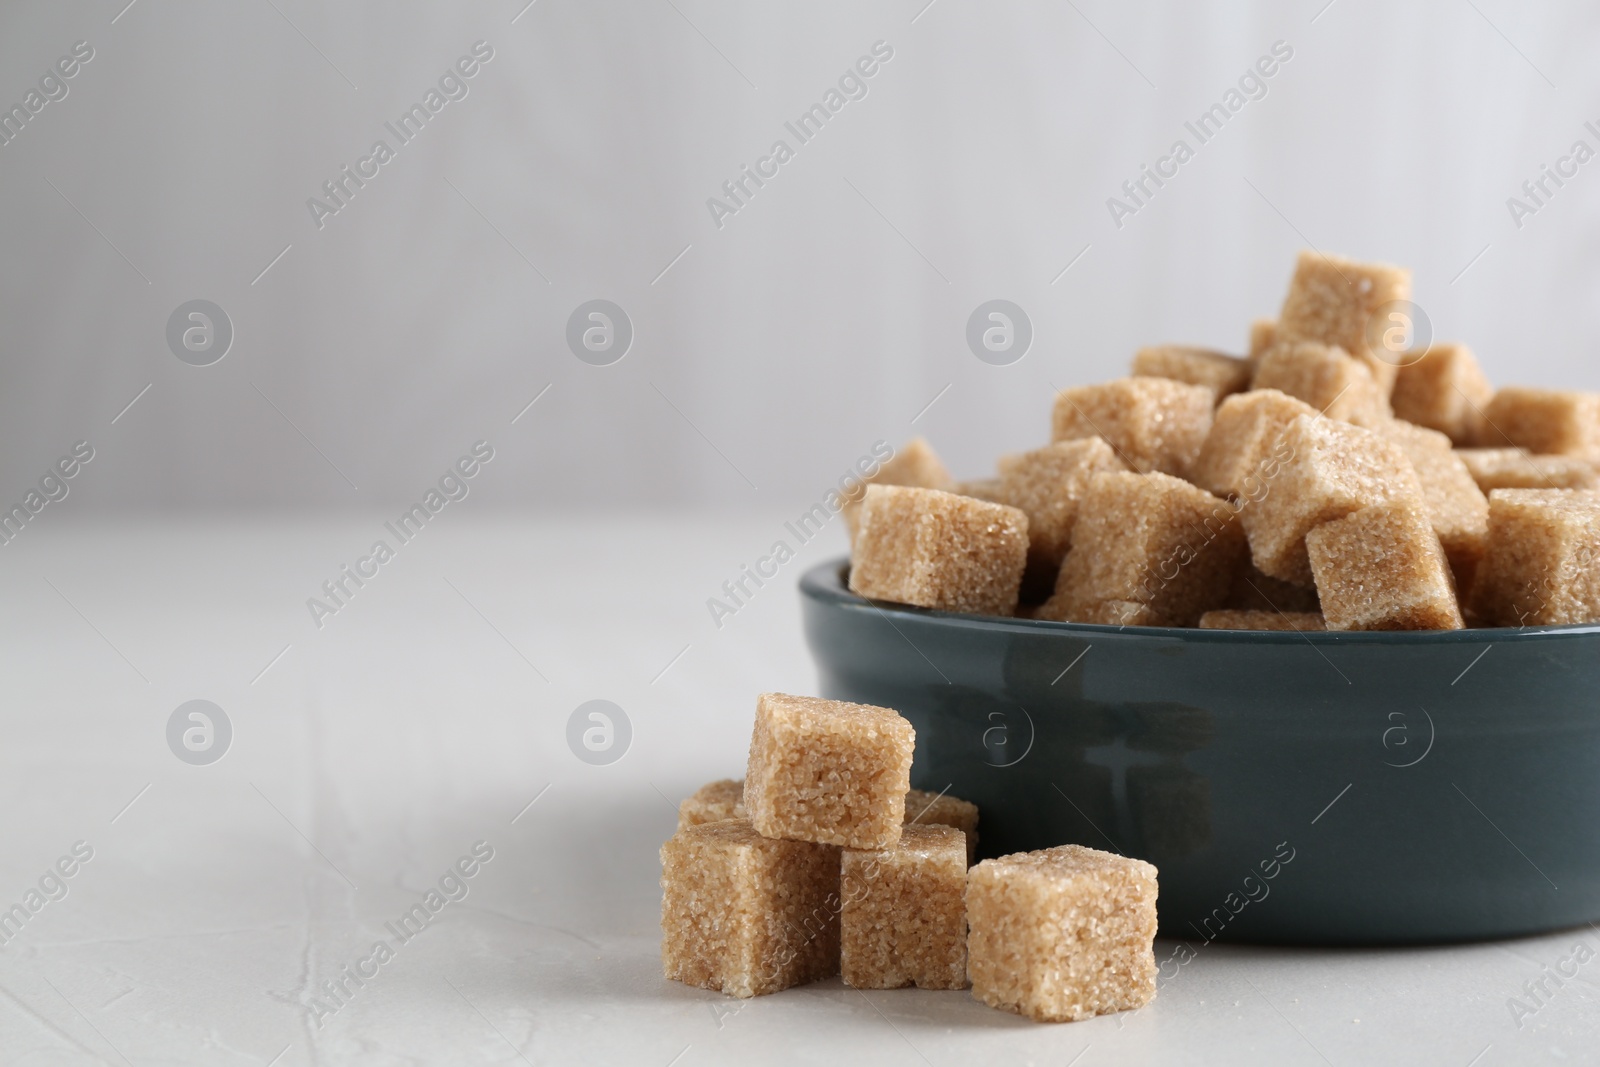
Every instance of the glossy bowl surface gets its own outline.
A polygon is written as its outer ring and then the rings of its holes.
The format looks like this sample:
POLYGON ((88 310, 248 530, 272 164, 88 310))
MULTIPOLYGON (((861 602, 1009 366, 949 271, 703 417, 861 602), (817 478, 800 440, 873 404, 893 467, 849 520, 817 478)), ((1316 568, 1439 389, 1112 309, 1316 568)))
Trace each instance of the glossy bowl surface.
POLYGON ((847 560, 816 566, 800 579, 805 627, 824 696, 893 707, 910 719, 918 733, 912 785, 965 797, 981 806, 980 857, 1074 842, 1148 859, 1159 867, 1162 934, 1186 939, 1335 944, 1422 943, 1511 936, 1600 920, 1600 626, 1389 633, 1277 633, 1106 626, 969 616, 867 602, 846 590, 847 560))

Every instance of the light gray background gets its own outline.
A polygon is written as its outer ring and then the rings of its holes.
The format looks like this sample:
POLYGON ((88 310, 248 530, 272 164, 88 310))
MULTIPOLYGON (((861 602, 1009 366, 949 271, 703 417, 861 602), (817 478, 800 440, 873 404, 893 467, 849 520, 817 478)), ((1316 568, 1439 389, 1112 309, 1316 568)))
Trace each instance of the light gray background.
POLYGON ((1250 318, 1274 313, 1300 246, 1408 264, 1439 336, 1471 342, 1496 380, 1596 387, 1598 160, 1518 231, 1504 201, 1581 136, 1600 111, 1594 8, 1460 0, 1398 5, 1368 0, 1238 4, 977 4, 963 1, 757 5, 705 0, 436 4, 110 2, 7 4, 0 14, 0 101, 10 106, 79 38, 97 56, 0 156, 1 498, 17 497, 77 438, 90 439, 98 459, 73 488, 79 507, 387 507, 414 499, 476 438, 496 443, 497 464, 472 487, 483 507, 749 506, 815 499, 873 440, 926 432, 961 475, 984 474, 996 454, 1044 440, 1051 387, 1115 376, 1140 344, 1184 340, 1240 350, 1250 318), (358 197, 319 232, 304 204, 480 38, 496 57, 358 197), (844 111, 719 232, 704 203, 881 38, 895 56, 844 111), (1114 228, 1104 201, 1152 161, 1280 38, 1295 56, 1139 215, 1114 228), (620 302, 638 332, 631 354, 607 369, 582 365, 562 343, 567 314, 594 296, 620 302), (234 350, 209 369, 180 364, 163 343, 167 315, 191 298, 216 300, 234 320, 234 350), (980 364, 962 341, 970 310, 996 296, 1018 302, 1036 325, 1033 351, 1009 368, 980 364))

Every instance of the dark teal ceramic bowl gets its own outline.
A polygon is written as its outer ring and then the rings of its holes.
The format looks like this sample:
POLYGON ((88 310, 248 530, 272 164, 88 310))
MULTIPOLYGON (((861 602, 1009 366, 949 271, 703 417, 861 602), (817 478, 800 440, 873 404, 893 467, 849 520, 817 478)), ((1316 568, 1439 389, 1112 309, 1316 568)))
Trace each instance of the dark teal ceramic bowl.
POLYGON ((1288 943, 1399 944, 1521 935, 1600 920, 1600 626, 1386 633, 1278 633, 1105 626, 968 616, 867 602, 846 590, 846 561, 812 568, 801 580, 805 627, 825 696, 897 708, 912 722, 918 735, 912 785, 967 798, 981 806, 980 857, 1075 842, 1146 859, 1159 867, 1161 932, 1177 938, 1288 943))

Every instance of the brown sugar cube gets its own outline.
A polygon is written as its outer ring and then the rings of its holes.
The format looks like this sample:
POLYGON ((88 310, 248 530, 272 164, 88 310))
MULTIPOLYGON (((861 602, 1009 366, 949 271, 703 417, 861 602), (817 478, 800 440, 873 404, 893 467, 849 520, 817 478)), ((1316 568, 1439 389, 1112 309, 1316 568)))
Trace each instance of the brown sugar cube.
POLYGON ((1407 313, 1385 305, 1411 299, 1411 271, 1387 264, 1358 262, 1307 250, 1299 253, 1295 271, 1278 320, 1278 340, 1311 340, 1338 347, 1364 362, 1385 398, 1394 385, 1399 363, 1404 359, 1404 344, 1392 348, 1387 339, 1398 334, 1391 327, 1410 325, 1390 318, 1390 312, 1407 313))
POLYGON ((753 826, 763 835, 860 848, 885 848, 898 841, 903 821, 915 735, 911 724, 892 709, 817 698, 768 693, 759 696, 743 797, 753 826))
POLYGON ((912 789, 906 794, 904 825, 935 825, 951 827, 962 831, 966 839, 967 861, 969 865, 974 858, 978 840, 979 809, 974 803, 943 793, 934 793, 912 789))
POLYGON ((1437 344, 1419 352, 1409 353, 1400 365, 1391 398, 1393 412, 1397 418, 1444 433, 1457 445, 1472 444, 1480 435, 1482 414, 1495 392, 1469 348, 1460 344, 1437 344))
POLYGON ((836 846, 763 837, 746 820, 725 820, 681 828, 662 848, 662 961, 665 978, 743 998, 762 995, 837 974, 839 961, 840 851, 836 846))
POLYGON ((709 783, 681 802, 678 811, 678 829, 734 818, 743 819, 747 816, 743 800, 744 792, 744 780, 731 780, 725 779, 709 783))
POLYGON ((1024 1015, 1038 1021, 1075 1021, 1106 1013, 1139 1008, 1153 999, 1157 990, 1153 941, 1157 927, 1157 870, 1152 864, 1076 845, 1066 845, 984 861, 969 871, 966 901, 969 926, 968 971, 974 996, 990 1006, 1024 1015))
POLYGON ((1543 454, 1594 454, 1600 451, 1600 393, 1552 390, 1513 386, 1499 389, 1484 409, 1485 424, 1481 429, 1480 444, 1497 447, 1512 446, 1543 454))
POLYGON ((949 825, 906 825, 896 846, 874 850, 843 850, 841 868, 840 970, 845 985, 860 989, 887 989, 914 986, 925 989, 961 989, 967 986, 965 890, 967 871, 966 835, 949 825))
POLYGON ((1600 493, 1562 490, 1501 489, 1490 492, 1488 549, 1473 591, 1474 612, 1494 626, 1546 626, 1600 621, 1600 493))
POLYGON ((1328 630, 1438 630, 1463 628, 1448 562, 1426 510, 1412 501, 1368 507, 1313 529, 1304 538, 1328 630))
POLYGON ((1277 323, 1275 319, 1259 318, 1252 321, 1249 334, 1248 360, 1253 365, 1277 342, 1277 323))
POLYGON ((1256 366, 1252 389, 1275 389, 1305 402, 1330 418, 1353 423, 1371 428, 1380 425, 1391 417, 1388 403, 1366 365, 1352 358, 1342 349, 1316 341, 1281 342, 1266 353, 1256 366))
POLYGON ((1322 631, 1327 629, 1323 616, 1316 612, 1283 612, 1268 610, 1223 609, 1206 612, 1199 620, 1199 628, 1206 629, 1285 631, 1322 631))
MULTIPOLYGON (((1396 444, 1369 430, 1325 418, 1299 416, 1281 437, 1286 458, 1279 466, 1264 495, 1243 507, 1240 514, 1255 566, 1268 575, 1300 585, 1314 584, 1306 550, 1305 537, 1313 528, 1369 506, 1400 501, 1422 504, 1422 491, 1410 462, 1396 444)), ((1322 611, 1328 616, 1326 601, 1322 600, 1322 611)))
POLYGON ((1462 595, 1469 589, 1476 569, 1485 551, 1488 515, 1487 499, 1465 464, 1452 448, 1450 438, 1442 433, 1395 419, 1383 431, 1409 458, 1420 482, 1426 510, 1439 537, 1462 595))
POLYGON ((1068 550, 1081 499, 1093 474, 1104 471, 1124 471, 1128 468, 1102 438, 1092 437, 1059 442, 1034 451, 1004 456, 999 460, 999 501, 1026 512, 1028 519, 1029 543, 1029 565, 1048 569, 1052 579, 1068 550))
POLYGON ((1592 463, 1581 457, 1560 455, 1533 455, 1520 448, 1483 448, 1479 449, 1458 449, 1457 454, 1484 493, 1503 488, 1554 489, 1577 489, 1586 490, 1600 488, 1600 476, 1592 463))
POLYGON ((1240 568, 1226 602, 1227 609, 1252 610, 1292 613, 1320 613, 1320 606, 1314 586, 1302 586, 1266 575, 1252 564, 1240 568))
POLYGON ((1084 497, 1070 552, 1061 569, 1054 594, 1034 617, 1109 624, 1192 626, 1202 612, 1221 604, 1244 557, 1244 540, 1233 505, 1181 480, 1164 474, 1102 473, 1094 476, 1084 497), (1147 612, 1132 611, 1135 618, 1112 623, 1102 606, 1115 602, 1143 606, 1147 612))
POLYGON ((1266 471, 1276 470, 1276 461, 1271 458, 1283 430, 1300 414, 1316 416, 1317 410, 1304 402, 1275 389, 1254 390, 1225 399, 1216 411, 1213 423, 1190 473, 1190 479, 1201 488, 1220 497, 1247 498, 1260 493, 1266 471))
POLYGON ((1005 616, 1015 611, 1029 545, 1028 515, 1018 509, 937 490, 875 485, 869 486, 862 507, 849 577, 849 589, 860 596, 939 610, 1005 616))
POLYGON ((1057 396, 1053 413, 1053 438, 1056 442, 1098 436, 1106 440, 1125 464, 1139 472, 1157 471, 1183 477, 1196 457, 1210 427, 1216 396, 1209 388, 1157 377, 1130 377, 1102 384, 1065 389, 1057 396))
POLYGON ((882 464, 846 497, 841 510, 846 520, 848 531, 853 543, 859 525, 859 515, 866 487, 873 484, 909 486, 944 490, 952 487, 953 479, 928 442, 923 437, 916 437, 906 443, 901 449, 882 464))
POLYGON ((1130 372, 1135 376, 1165 378, 1210 388, 1217 400, 1249 387, 1252 374, 1251 361, 1204 348, 1174 345, 1144 347, 1136 351, 1130 372))

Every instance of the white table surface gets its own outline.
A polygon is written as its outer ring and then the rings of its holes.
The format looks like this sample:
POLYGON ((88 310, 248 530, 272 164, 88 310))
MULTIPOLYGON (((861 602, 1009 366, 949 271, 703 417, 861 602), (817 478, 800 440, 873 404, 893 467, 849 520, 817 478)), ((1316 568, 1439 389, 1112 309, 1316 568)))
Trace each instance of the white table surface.
POLYGON ((704 601, 780 536, 785 510, 733 519, 594 517, 518 521, 474 515, 470 501, 446 510, 318 631, 304 601, 384 533, 380 519, 80 520, 69 502, 52 508, 0 553, 4 749, 0 908, 16 903, 79 840, 95 852, 0 952, 0 1060, 7 1064, 622 1063, 659 1067, 742 1062, 839 1064, 1378 1063, 1479 1064, 1600 1061, 1600 962, 1590 962, 1517 1026, 1507 1002, 1580 942, 1600 949, 1600 933, 1587 929, 1507 942, 1399 951, 1206 947, 1144 1012, 1068 1025, 1038 1025, 983 1007, 963 992, 850 991, 835 980, 743 1003, 662 980, 658 960, 658 845, 674 828, 674 802, 706 780, 741 774, 756 692, 814 689, 793 584, 804 567, 842 550, 842 533, 830 529, 718 631, 704 601), (444 871, 479 840, 495 849, 468 888, 318 1027, 308 1006, 322 982, 363 957, 444 871), (580 702, 612 699, 632 720, 632 746, 617 763, 590 767, 568 751, 565 723, 580 702), (235 729, 227 755, 209 766, 185 765, 167 748, 166 721, 181 702, 214 700, 235 729))

